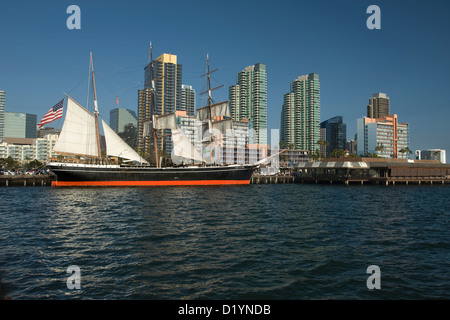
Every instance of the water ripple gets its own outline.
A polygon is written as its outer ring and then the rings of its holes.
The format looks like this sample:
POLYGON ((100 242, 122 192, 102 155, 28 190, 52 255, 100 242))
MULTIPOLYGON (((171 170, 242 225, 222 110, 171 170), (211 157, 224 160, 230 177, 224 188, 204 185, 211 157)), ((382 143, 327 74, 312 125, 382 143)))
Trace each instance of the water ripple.
POLYGON ((0 198, 8 200, 0 202, 0 275, 7 295, 13 299, 448 299, 450 295, 450 253, 450 207, 448 201, 449 187, 408 187, 280 185, 252 185, 248 187, 65 189, 41 188, 0 188, 0 198), (374 264, 380 266, 382 289, 373 291, 366 288, 367 267, 374 264), (69 290, 66 285, 70 264, 81 267, 81 290, 69 290))

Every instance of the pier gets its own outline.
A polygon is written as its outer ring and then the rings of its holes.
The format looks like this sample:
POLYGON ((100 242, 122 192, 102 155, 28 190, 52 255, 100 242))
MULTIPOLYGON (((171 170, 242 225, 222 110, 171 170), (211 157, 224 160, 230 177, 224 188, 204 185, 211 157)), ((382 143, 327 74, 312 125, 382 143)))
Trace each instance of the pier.
POLYGON ((23 187, 32 186, 36 187, 41 186, 51 186, 51 182, 54 180, 54 176, 50 175, 0 175, 0 187, 12 187, 25 186, 23 187))
POLYGON ((253 175, 251 178, 251 184, 277 184, 284 183, 282 184, 291 183, 295 183, 295 177, 293 176, 289 176, 269 175, 253 175))
POLYGON ((430 160, 385 159, 381 158, 360 158, 358 159, 328 159, 325 161, 309 162, 301 163, 295 170, 296 182, 301 183, 326 184, 343 184, 348 185, 353 184, 366 185, 364 184, 379 185, 439 185, 450 184, 450 164, 443 164, 438 161, 430 160))

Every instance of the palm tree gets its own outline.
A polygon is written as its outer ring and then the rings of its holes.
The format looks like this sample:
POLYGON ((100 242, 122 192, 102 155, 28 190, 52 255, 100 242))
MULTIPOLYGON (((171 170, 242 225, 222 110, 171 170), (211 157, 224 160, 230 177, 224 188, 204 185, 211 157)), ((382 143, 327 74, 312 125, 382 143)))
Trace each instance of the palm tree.
POLYGON ((329 144, 329 142, 325 140, 318 140, 316 144, 320 145, 319 146, 319 151, 321 146, 322 148, 322 145, 325 149, 325 153, 324 157, 326 154, 326 148, 329 144))
POLYGON ((330 154, 330 158, 342 158, 345 154, 345 150, 341 149, 334 149, 330 154))
POLYGON ((320 149, 316 149, 314 153, 311 153, 311 158, 315 161, 317 161, 321 159, 322 155, 319 150, 320 149))
POLYGON ((384 151, 384 146, 382 145, 378 145, 375 147, 375 151, 378 153, 376 154, 381 153, 384 151))
POLYGON ((403 154, 405 153, 412 154, 412 151, 408 148, 410 147, 405 147, 407 148, 403 148, 398 151, 403 154))

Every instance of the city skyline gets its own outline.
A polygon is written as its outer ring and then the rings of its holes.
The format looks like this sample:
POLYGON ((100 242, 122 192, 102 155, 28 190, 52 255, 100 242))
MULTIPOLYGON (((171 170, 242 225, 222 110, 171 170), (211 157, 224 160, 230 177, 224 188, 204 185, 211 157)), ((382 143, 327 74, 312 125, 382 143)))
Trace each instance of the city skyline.
MULTIPOLYGON (((450 115, 449 99, 446 95, 450 65, 448 58, 449 44, 444 39, 450 23, 444 15, 449 4, 443 1, 428 3, 416 1, 390 3, 386 1, 325 1, 320 3, 303 3, 296 1, 284 1, 276 4, 264 1, 249 1, 235 6, 199 1, 187 3, 174 1, 170 14, 164 4, 126 3, 115 2, 97 3, 78 1, 81 12, 81 30, 69 30, 66 26, 68 2, 35 6, 30 2, 25 2, 25 6, 7 2, 2 9, 5 17, 0 22, 4 35, 0 57, 0 89, 6 92, 6 111, 36 114, 39 120, 66 92, 85 105, 89 52, 93 52, 101 113, 107 123, 109 111, 115 107, 116 96, 120 97, 121 107, 137 110, 137 90, 144 87, 143 71, 148 61, 149 41, 153 43, 154 58, 166 52, 176 55, 183 66, 183 84, 190 85, 199 93, 204 91, 205 79, 200 77, 206 69, 206 53, 210 56, 214 68, 220 68, 213 75, 214 86, 224 84, 224 88, 213 91, 215 101, 228 100, 228 87, 234 84, 236 74, 246 66, 263 62, 267 67, 267 116, 268 138, 272 129, 279 129, 283 94, 289 90, 289 84, 300 75, 314 72, 321 75, 321 121, 341 114, 347 126, 347 137, 353 137, 356 132, 356 120, 365 115, 368 98, 378 92, 386 93, 391 101, 390 110, 411 126, 411 149, 450 149, 449 130, 445 124, 450 115), (367 7, 376 3, 381 9, 381 30, 370 30, 366 27, 367 7), (145 13, 156 9, 160 14, 157 19, 149 19, 145 13), (33 6, 32 13, 22 8, 33 6)), ((197 108, 207 104, 203 97, 197 96, 197 108)))

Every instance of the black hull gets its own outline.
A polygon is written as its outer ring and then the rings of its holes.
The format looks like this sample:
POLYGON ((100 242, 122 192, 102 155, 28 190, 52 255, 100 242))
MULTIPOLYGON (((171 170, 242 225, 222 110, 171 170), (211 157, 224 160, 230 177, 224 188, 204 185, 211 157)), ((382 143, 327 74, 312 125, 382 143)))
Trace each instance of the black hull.
POLYGON ((143 167, 110 166, 94 165, 75 165, 54 163, 47 166, 58 177, 51 185, 58 187, 83 186, 170 186, 203 185, 234 185, 249 184, 251 176, 256 166, 252 165, 212 167, 175 167, 165 168, 143 167))

